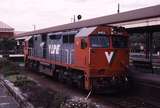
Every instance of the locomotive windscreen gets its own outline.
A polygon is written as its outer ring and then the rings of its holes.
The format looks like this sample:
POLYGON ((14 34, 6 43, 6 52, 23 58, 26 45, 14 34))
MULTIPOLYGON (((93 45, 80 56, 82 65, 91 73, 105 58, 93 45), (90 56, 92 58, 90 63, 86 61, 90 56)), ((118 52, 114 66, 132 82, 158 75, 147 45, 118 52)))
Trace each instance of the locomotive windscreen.
POLYGON ((108 37, 105 35, 102 35, 98 36, 91 36, 90 39, 91 47, 94 48, 108 48, 109 46, 109 37, 108 37))
POLYGON ((128 38, 127 38, 124 36, 113 36, 112 39, 112 46, 115 48, 127 48, 128 46, 128 38))

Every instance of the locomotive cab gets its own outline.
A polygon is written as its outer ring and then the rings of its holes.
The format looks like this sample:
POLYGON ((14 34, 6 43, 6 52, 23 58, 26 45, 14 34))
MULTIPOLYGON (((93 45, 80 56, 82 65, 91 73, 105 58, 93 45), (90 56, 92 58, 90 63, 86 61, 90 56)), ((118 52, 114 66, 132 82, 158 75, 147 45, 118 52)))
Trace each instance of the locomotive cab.
POLYGON ((109 76, 113 76, 114 73, 114 76, 120 76, 117 74, 123 73, 126 71, 124 67, 128 65, 129 62, 128 61, 129 57, 128 52, 128 38, 124 33, 118 34, 110 34, 106 32, 98 32, 98 30, 95 34, 91 34, 89 37, 89 50, 90 60, 89 65, 90 63, 90 68, 94 70, 94 68, 99 72, 91 72, 93 73, 92 75, 96 74, 100 76, 103 76, 103 74, 109 76))
POLYGON ((90 54, 89 52, 90 58, 90 72, 91 72, 90 76, 92 80, 91 81, 94 89, 95 88, 105 87, 112 88, 109 86, 114 86, 114 85, 119 87, 122 84, 127 80, 127 70, 129 63, 129 57, 128 42, 128 38, 126 33, 123 28, 121 28, 111 27, 110 30, 112 32, 108 32, 108 30, 109 29, 103 29, 95 31, 95 33, 94 33, 89 36, 90 44, 90 54), (106 30, 107 30, 107 31, 103 31, 106 30))

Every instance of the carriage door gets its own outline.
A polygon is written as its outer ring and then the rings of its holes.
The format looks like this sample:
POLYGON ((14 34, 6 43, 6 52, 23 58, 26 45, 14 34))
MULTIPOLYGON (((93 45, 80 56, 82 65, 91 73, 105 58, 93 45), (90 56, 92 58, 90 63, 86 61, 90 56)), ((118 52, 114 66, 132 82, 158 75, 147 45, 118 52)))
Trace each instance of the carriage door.
POLYGON ((75 48, 75 62, 76 66, 80 67, 84 67, 87 66, 88 62, 87 63, 88 56, 88 52, 87 41, 87 37, 79 37, 81 38, 77 38, 76 37, 75 42, 76 40, 75 45, 76 43, 75 48))

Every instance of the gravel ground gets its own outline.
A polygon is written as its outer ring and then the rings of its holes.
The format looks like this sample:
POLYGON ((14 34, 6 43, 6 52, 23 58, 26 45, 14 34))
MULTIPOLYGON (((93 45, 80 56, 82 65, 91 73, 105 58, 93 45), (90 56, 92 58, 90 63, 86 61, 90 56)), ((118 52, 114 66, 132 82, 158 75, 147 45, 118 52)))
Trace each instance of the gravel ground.
POLYGON ((4 85, 2 81, 0 81, 0 108, 19 108, 19 106, 15 99, 13 98, 15 97, 12 97, 7 89, 4 85))
MULTIPOLYGON (((127 91, 129 92, 118 94, 110 94, 102 95, 92 94, 89 98, 90 101, 94 103, 96 103, 101 106, 105 108, 160 108, 156 103, 150 100, 148 100, 145 98, 140 97, 135 95, 131 92, 127 91)), ((81 98, 85 98, 88 94, 88 93, 82 90, 80 90, 74 87, 68 86, 66 85, 53 80, 52 79, 51 77, 46 76, 42 74, 32 73, 34 72, 28 72, 27 75, 33 78, 41 84, 46 86, 45 87, 49 88, 56 91, 60 91, 66 94, 70 95, 74 97, 75 96, 81 98)))
MULTIPOLYGON (((0 61, 0 71, 4 79, 6 79, 11 83, 13 84, 12 88, 18 90, 17 92, 24 97, 25 97, 25 100, 29 102, 36 108, 98 108, 97 105, 92 102, 85 99, 86 98, 81 98, 77 96, 76 97, 76 98, 69 94, 70 93, 62 92, 65 89, 61 87, 62 91, 59 89, 60 90, 51 89, 45 85, 48 85, 48 83, 38 83, 38 81, 32 76, 33 77, 27 76, 27 75, 23 69, 24 68, 20 68, 16 63, 9 62, 9 61, 5 59, 0 61)), ((57 87, 54 88, 58 88, 58 85, 57 87)), ((9 108, 11 108, 10 106, 9 108)), ((1 108, 1 105, 0 107, 1 108)))
MULTIPOLYGON (((25 73, 23 69, 19 70, 24 72, 21 72, 26 75, 32 79, 36 82, 36 84, 32 83, 27 84, 26 83, 24 87, 22 82, 22 84, 16 83, 16 86, 20 86, 19 87, 24 94, 24 95, 28 100, 30 102, 37 108, 160 108, 157 103, 152 101, 153 100, 147 100, 147 97, 143 98, 139 96, 136 96, 132 91, 128 91, 124 93, 116 94, 107 94, 105 95, 91 94, 87 101, 86 98, 88 94, 88 92, 84 91, 73 86, 69 86, 65 84, 63 84, 53 80, 52 78, 35 72, 29 72, 25 73)), ((16 74, 15 73, 19 72, 18 68, 16 66, 16 71, 13 70, 14 67, 12 65, 8 67, 10 68, 4 68, 3 71, 6 70, 5 75, 12 73, 16 74)))

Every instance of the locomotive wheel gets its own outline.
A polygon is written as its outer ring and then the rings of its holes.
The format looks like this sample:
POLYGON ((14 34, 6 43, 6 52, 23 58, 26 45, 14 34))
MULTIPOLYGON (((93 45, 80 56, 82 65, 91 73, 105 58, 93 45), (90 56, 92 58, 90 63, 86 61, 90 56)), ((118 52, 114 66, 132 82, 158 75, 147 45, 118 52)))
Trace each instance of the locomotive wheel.
POLYGON ((58 80, 58 74, 59 70, 58 69, 54 69, 56 70, 53 70, 53 75, 52 73, 53 79, 58 80))
POLYGON ((63 70, 60 70, 58 73, 58 80, 61 82, 65 82, 63 72, 63 70))
POLYGON ((83 89, 84 87, 84 78, 82 78, 82 80, 81 78, 77 84, 78 88, 83 89))
POLYGON ((72 85, 73 84, 71 79, 69 77, 67 80, 66 78, 66 82, 68 85, 72 85))

